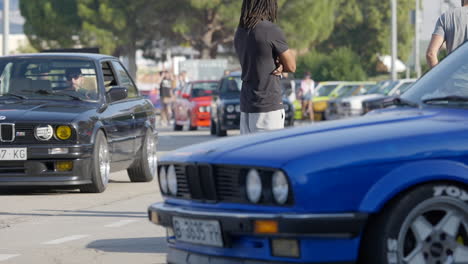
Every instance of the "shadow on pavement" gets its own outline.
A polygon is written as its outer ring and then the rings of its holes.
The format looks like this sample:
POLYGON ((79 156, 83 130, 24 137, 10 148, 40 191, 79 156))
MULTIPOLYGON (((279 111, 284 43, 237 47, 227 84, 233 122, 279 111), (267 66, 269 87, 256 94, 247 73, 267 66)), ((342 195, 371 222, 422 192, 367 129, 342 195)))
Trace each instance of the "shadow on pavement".
POLYGON ((144 219, 148 217, 146 212, 132 212, 124 211, 120 212, 110 211, 100 211, 78 210, 71 211, 69 210, 45 210, 39 209, 34 212, 28 213, 20 213, 0 212, 0 216, 4 215, 17 216, 51 216, 56 217, 58 216, 67 217, 71 216, 76 217, 99 217, 97 218, 106 217, 132 218, 139 218, 144 219))
POLYGON ((115 239, 111 239, 97 240, 92 242, 87 245, 87 248, 108 252, 131 253, 167 253, 166 237, 151 237, 149 238, 133 238, 115 239))

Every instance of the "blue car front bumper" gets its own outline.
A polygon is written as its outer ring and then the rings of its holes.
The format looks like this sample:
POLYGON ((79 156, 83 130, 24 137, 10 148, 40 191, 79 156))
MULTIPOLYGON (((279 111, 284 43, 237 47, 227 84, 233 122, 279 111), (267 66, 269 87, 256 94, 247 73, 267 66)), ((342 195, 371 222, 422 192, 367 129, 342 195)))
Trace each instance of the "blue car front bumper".
POLYGON ((173 229, 172 217, 184 217, 189 219, 208 220, 214 220, 219 221, 224 243, 223 247, 207 246, 177 241, 172 235, 168 235, 170 250, 168 256, 168 263, 215 263, 219 264, 232 263, 240 263, 259 264, 268 262, 281 263, 352 263, 357 259, 360 239, 367 218, 366 214, 345 213, 341 214, 287 214, 253 213, 225 211, 201 211, 160 203, 152 205, 149 209, 149 218, 153 223, 164 226, 170 230, 173 229), (276 239, 292 239, 297 241, 300 254, 296 257, 278 257, 273 255, 272 242, 276 239), (278 232, 274 234, 256 234, 254 224, 256 220, 275 220, 278 224, 278 232))

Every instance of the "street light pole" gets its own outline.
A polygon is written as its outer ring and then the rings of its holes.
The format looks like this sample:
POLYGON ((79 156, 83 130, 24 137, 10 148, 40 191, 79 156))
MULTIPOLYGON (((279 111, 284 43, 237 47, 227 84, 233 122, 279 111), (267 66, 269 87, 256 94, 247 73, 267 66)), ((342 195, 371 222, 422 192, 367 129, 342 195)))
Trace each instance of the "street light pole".
POLYGON ((9 37, 9 0, 3 0, 3 45, 3 54, 4 56, 8 55, 9 49, 8 45, 9 37))
POLYGON ((392 51, 391 70, 391 77, 393 81, 397 80, 396 62, 397 58, 397 0, 391 0, 392 21, 392 30, 391 28, 392 36, 392 51))
POLYGON ((420 50, 420 4, 420 0, 416 0, 415 20, 415 66, 416 70, 417 78, 420 78, 422 73, 421 72, 420 50))

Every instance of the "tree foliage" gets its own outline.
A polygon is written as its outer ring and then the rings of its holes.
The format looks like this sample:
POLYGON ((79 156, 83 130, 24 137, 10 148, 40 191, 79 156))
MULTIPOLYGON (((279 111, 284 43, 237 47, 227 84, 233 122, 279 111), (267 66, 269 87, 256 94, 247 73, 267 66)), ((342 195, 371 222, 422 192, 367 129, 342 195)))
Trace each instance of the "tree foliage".
POLYGON ((33 47, 38 50, 50 48, 70 48, 79 43, 78 39, 82 32, 81 27, 82 21, 77 12, 77 5, 76 0, 20 0, 20 7, 21 15, 25 18, 24 31, 33 47))
MULTIPOLYGON (((391 46, 391 10, 390 1, 368 0, 341 0, 340 7, 337 13, 335 23, 335 29, 330 38, 323 43, 319 49, 325 52, 328 52, 340 47, 348 46, 361 57, 366 66, 366 71, 374 75, 378 55, 390 54, 391 46)), ((398 44, 399 58, 406 62, 410 54, 414 33, 414 29, 410 22, 410 11, 415 8, 415 0, 398 0, 398 44)))
POLYGON ((298 60, 298 65, 297 76, 303 76, 306 72, 310 72, 315 81, 327 81, 331 80, 342 81, 363 81, 367 79, 367 75, 363 67, 359 56, 348 47, 341 47, 328 54, 326 54, 315 51, 313 51, 304 56, 301 56, 298 60))

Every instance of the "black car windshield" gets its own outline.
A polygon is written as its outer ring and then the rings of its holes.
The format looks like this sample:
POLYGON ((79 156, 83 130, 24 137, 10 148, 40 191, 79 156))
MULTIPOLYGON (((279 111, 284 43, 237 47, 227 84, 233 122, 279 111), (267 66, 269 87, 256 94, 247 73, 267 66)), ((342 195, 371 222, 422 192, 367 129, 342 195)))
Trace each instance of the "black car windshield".
POLYGON ((98 89, 95 64, 91 60, 48 58, 8 58, 0 59, 0 99, 7 98, 14 98, 24 100, 34 99, 75 100, 94 101, 98 99, 98 89))
POLYGON ((193 83, 191 94, 192 97, 197 97, 210 96, 212 95, 214 91, 216 91, 218 84, 218 82, 196 82, 198 83, 193 83))
POLYGON ((434 105, 436 101, 438 105, 449 105, 455 107, 465 107, 468 105, 468 101, 459 100, 459 98, 464 98, 468 97, 468 62, 465 57, 468 56, 468 45, 463 45, 446 58, 438 65, 425 75, 418 81, 412 85, 410 89, 404 93, 401 97, 406 100, 421 104, 426 101, 426 105, 434 105))
POLYGON ((238 77, 228 77, 223 80, 221 86, 220 92, 224 94, 240 94, 240 92, 242 88, 242 81, 240 76, 238 77))

